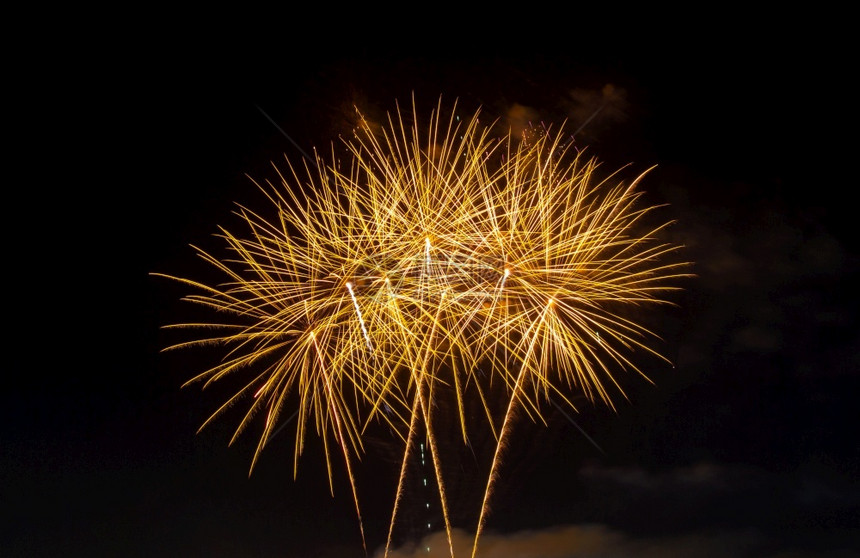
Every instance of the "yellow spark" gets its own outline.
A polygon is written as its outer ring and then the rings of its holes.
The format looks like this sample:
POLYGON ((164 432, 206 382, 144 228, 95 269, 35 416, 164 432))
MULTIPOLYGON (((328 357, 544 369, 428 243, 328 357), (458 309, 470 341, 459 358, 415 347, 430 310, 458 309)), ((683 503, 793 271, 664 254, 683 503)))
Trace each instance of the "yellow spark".
POLYGON ((355 308, 362 332, 366 341, 368 349, 372 351, 373 350, 372 345, 369 338, 362 314, 360 309, 354 292, 353 287, 351 282, 347 282, 346 286, 348 290, 355 308))

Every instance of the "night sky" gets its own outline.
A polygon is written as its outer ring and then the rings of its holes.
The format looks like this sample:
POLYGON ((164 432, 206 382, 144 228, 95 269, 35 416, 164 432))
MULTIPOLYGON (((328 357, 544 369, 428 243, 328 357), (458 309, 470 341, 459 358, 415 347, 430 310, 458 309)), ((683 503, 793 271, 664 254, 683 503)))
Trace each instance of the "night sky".
MULTIPOLYGON (((149 274, 206 275, 189 244, 218 249, 217 227, 237 225, 233 205, 265 203, 249 178, 274 178, 270 162, 297 161, 314 147, 325 149, 351 128, 354 104, 378 118, 415 95, 423 108, 442 98, 494 118, 520 117, 534 123, 586 123, 576 141, 612 168, 630 163, 630 176, 657 164, 641 185, 649 201, 667 204, 660 215, 677 222, 669 231, 694 274, 672 298, 677 307, 655 309, 654 323, 674 368, 648 363, 653 384, 623 376, 630 400, 619 400, 615 411, 579 400, 579 414, 549 413, 546 427, 523 421, 507 453, 481 547, 481 558, 661 557, 665 556, 799 558, 856 556, 860 551, 860 450, 856 401, 860 384, 856 286, 859 275, 853 177, 840 176, 833 122, 840 118, 839 84, 817 56, 787 32, 763 38, 739 30, 706 36, 691 31, 651 44, 656 31, 639 40, 543 40, 537 32, 507 36, 502 47, 436 44, 405 48, 345 42, 329 54, 276 38, 215 47, 128 48, 112 63, 102 45, 54 59, 58 87, 34 87, 31 159, 7 209, 20 224, 7 227, 7 355, 0 403, 0 557, 58 556, 328 558, 364 556, 346 476, 336 469, 334 498, 330 494, 320 447, 312 441, 292 478, 292 436, 287 428, 267 448, 252 476, 247 475, 257 439, 251 431, 227 447, 239 414, 229 415, 198 434, 197 429, 229 392, 179 386, 203 368, 193 355, 159 352, 174 339, 161 326, 189 318, 190 306, 179 301, 189 290, 149 274), (732 37, 721 49, 711 42, 732 37)), ((385 541, 396 478, 396 448, 380 437, 360 469, 364 525, 371 557, 385 541)), ((464 533, 473 529, 481 491, 465 472, 450 494, 464 533)), ((436 533, 396 557, 445 556, 443 539, 436 533)))

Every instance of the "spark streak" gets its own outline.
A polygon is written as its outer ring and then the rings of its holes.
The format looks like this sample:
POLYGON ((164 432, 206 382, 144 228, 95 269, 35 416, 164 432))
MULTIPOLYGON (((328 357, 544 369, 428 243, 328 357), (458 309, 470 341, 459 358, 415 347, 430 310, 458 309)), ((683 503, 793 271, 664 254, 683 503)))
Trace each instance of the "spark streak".
POLYGON ((366 328, 365 323, 363 318, 354 292, 353 287, 351 282, 347 282, 346 287, 348 290, 355 308, 356 314, 359 321, 362 332, 367 344, 368 349, 371 351, 374 351, 366 328))

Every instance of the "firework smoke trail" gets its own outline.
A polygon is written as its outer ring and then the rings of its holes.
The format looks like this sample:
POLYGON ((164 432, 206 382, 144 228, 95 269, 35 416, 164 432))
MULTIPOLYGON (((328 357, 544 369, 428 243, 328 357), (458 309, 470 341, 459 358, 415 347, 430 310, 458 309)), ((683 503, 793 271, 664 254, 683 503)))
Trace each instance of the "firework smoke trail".
POLYGON ((230 443, 263 411, 266 419, 251 465, 252 471, 285 409, 295 407, 294 477, 311 427, 322 440, 330 488, 334 494, 332 453, 343 454, 363 542, 364 530, 353 462, 364 455, 363 435, 372 423, 384 423, 404 445, 386 545, 390 547, 406 478, 406 464, 416 437, 423 433, 430 447, 451 555, 453 550, 441 445, 432 422, 439 385, 452 389, 463 444, 468 442, 470 429, 486 427, 497 441, 486 482, 472 551, 475 555, 514 422, 519 414, 543 423, 541 402, 559 400, 573 410, 571 392, 611 406, 614 392, 624 395, 617 373, 628 370, 645 376, 626 355, 639 350, 664 358, 647 343, 657 335, 626 315, 623 309, 664 304, 686 264, 671 260, 677 246, 659 242, 664 225, 645 226, 653 207, 640 207, 637 189, 644 173, 626 185, 615 173, 598 180, 598 162, 571 148, 570 136, 547 130, 524 142, 510 135, 495 138, 476 112, 469 120, 456 117, 456 102, 446 119, 441 100, 424 128, 413 99, 412 112, 397 110, 383 127, 362 122, 354 137, 344 140, 345 158, 333 146, 329 162, 315 152, 298 167, 286 160, 288 173, 273 164, 279 183, 253 181, 271 201, 276 217, 270 220, 241 205, 235 213, 249 229, 244 236, 220 229, 230 255, 222 259, 195 247, 199 256, 227 278, 217 286, 158 272, 195 290, 186 300, 216 311, 221 321, 167 326, 185 330, 205 329, 213 333, 172 345, 168 350, 217 345, 226 351, 221 362, 190 379, 206 386, 230 376, 247 375, 242 388, 211 415, 201 429, 245 397, 251 401, 230 443), (484 419, 466 418, 463 402, 477 393, 484 419), (500 382, 503 400, 490 399, 491 382, 500 382))

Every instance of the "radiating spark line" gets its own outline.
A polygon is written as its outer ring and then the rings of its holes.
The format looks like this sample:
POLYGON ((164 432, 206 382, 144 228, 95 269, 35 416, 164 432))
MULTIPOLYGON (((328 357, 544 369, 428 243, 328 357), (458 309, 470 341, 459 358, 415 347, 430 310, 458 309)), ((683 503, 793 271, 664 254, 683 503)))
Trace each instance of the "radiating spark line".
POLYGON ((282 127, 277 124, 261 107, 257 106, 258 109, 268 121, 286 137, 299 151, 308 161, 315 162, 282 128, 282 127))
POLYGON ((554 400, 550 400, 554 407, 577 429, 597 450, 601 452, 601 454, 606 455, 605 451, 597 444, 593 438, 588 435, 584 429, 580 427, 572 417, 554 400))
POLYGON ((364 320, 355 295, 352 284, 351 282, 347 282, 346 287, 348 290, 354 306, 360 325, 362 332, 367 344, 368 349, 371 351, 374 351, 365 325, 364 320))

